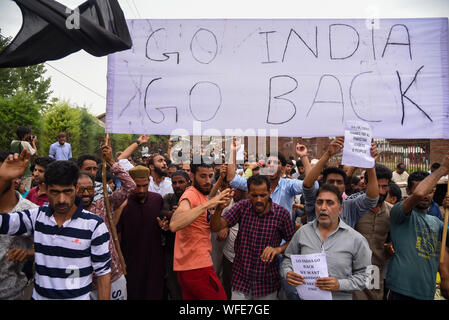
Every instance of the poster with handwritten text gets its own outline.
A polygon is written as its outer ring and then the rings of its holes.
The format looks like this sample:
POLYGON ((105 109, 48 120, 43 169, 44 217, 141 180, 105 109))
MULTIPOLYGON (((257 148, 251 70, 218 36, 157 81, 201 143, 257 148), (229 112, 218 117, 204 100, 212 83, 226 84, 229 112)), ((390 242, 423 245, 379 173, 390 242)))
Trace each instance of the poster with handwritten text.
POLYGON ((375 138, 445 138, 449 137, 448 18, 409 18, 402 19, 211 19, 127 20, 133 43, 132 49, 115 53, 108 56, 106 131, 112 133, 227 136, 271 136, 273 132, 279 136, 343 136, 345 121, 358 120, 370 123, 375 138))

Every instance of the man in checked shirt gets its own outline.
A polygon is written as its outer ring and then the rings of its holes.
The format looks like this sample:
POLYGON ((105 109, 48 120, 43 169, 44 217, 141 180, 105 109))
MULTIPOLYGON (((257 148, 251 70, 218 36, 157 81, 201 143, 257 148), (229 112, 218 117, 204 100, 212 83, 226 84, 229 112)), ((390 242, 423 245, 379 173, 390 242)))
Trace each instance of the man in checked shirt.
POLYGON ((278 300, 278 291, 281 287, 281 280, 278 256, 284 252, 295 232, 295 226, 288 211, 281 206, 273 202, 270 197, 270 181, 266 176, 254 175, 247 180, 249 199, 240 201, 222 215, 214 215, 210 223, 212 233, 227 227, 232 227, 239 222, 239 230, 235 242, 235 255, 232 276, 232 300, 278 300), (287 240, 285 244, 281 245, 282 239, 287 240))

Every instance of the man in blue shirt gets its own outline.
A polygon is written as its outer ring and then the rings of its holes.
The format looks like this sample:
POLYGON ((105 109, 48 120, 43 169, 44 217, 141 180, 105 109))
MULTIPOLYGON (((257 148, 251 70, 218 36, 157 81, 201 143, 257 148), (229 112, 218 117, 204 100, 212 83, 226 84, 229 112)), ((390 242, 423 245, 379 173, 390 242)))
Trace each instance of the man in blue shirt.
POLYGON ((53 143, 50 147, 49 152, 49 156, 57 160, 68 160, 73 157, 72 156, 71 146, 70 144, 66 142, 66 133, 62 132, 61 131, 58 135, 58 142, 53 143))

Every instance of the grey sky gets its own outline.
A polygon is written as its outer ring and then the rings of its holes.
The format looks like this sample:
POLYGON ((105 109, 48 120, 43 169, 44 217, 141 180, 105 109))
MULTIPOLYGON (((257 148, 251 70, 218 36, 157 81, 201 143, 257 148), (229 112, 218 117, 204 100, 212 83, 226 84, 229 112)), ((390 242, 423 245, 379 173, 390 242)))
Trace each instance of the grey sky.
MULTIPOLYGON (((166 0, 162 1, 152 0, 118 0, 127 19, 147 18, 152 19, 166 19, 237 18, 360 18, 407 18, 430 17, 449 17, 449 1, 445 0, 340 0, 315 0, 311 1, 289 0, 228 0, 224 1, 210 0, 166 0)), ((107 57, 98 58, 81 51, 60 60, 47 62, 48 64, 69 75, 102 96, 106 97, 106 85, 107 57)), ((86 105, 93 114, 97 115, 106 111, 106 100, 69 79, 48 66, 46 75, 52 77, 52 84, 53 96, 67 100, 80 106, 86 105)), ((20 10, 12 0, 0 0, 0 28, 3 35, 14 37, 20 29, 22 21, 20 10)), ((59 0, 73 9, 84 0, 59 0)))

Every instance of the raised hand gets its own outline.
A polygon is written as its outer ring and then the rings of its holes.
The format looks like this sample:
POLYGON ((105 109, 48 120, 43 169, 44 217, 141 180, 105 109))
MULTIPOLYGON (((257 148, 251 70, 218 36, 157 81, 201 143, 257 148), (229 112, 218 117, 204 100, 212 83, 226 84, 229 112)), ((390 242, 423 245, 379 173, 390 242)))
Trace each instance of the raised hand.
POLYGON ((12 155, 12 154, 8 156, 0 167, 0 179, 6 181, 11 181, 15 179, 20 178, 25 172, 28 166, 30 156, 30 152, 24 148, 19 156, 17 153, 12 155))
POLYGON ((142 144, 140 145, 146 144, 149 140, 150 136, 148 135, 144 135, 140 136, 137 140, 142 144))
POLYGON ((371 155, 374 159, 376 163, 379 155, 379 154, 378 150, 375 144, 373 142, 371 145, 370 153, 371 151, 371 155))
POLYGON ((344 148, 344 137, 338 137, 331 142, 328 148, 328 152, 330 156, 333 156, 339 152, 344 148))
POLYGON ((112 148, 108 145, 103 145, 101 148, 102 152, 102 156, 106 161, 107 163, 111 165, 115 163, 114 162, 112 154, 112 148))
POLYGON ((303 157, 308 155, 308 150, 306 146, 302 144, 298 143, 296 145, 296 155, 299 157, 303 157))

